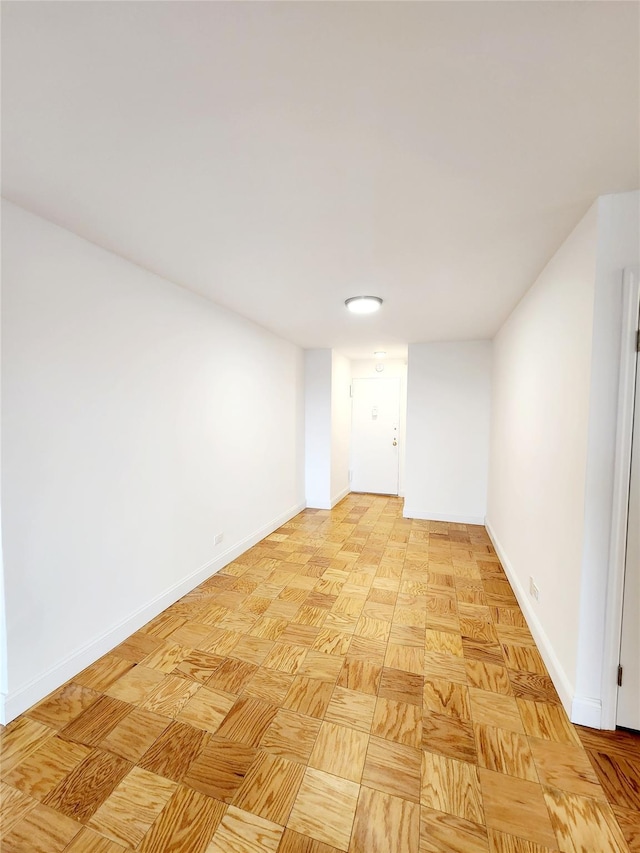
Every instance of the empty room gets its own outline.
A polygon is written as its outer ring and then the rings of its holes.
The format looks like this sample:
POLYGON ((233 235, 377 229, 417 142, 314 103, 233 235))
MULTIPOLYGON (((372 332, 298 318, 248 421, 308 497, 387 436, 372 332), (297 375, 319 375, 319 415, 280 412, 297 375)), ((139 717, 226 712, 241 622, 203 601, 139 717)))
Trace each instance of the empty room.
POLYGON ((13 853, 640 853, 640 3, 612 0, 399 2, 272 0, 1 0, 2 170, 0 525, 0 850, 13 853))

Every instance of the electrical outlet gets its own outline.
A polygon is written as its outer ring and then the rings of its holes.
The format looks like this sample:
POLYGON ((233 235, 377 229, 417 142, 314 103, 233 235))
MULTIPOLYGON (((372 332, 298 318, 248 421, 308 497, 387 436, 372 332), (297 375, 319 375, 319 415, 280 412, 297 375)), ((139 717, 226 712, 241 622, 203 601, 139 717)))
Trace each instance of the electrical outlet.
POLYGON ((219 533, 215 536, 214 541, 214 545, 219 545, 223 540, 224 535, 223 533, 219 533))
POLYGON ((539 590, 533 578, 534 577, 530 577, 530 582, 529 589, 531 597, 538 601, 539 599, 539 590))

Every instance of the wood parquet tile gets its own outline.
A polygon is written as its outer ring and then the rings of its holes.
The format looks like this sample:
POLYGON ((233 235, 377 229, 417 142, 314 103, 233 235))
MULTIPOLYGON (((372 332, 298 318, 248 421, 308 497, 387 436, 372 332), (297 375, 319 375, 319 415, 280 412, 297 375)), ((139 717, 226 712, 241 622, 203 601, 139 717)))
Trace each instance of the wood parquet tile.
POLYGON ((123 720, 110 730, 109 734, 99 742, 98 746, 105 750, 128 760, 136 763, 157 740, 165 729, 170 725, 171 720, 149 711, 143 711, 136 708, 127 715, 123 720))
POLYGON ((252 764, 237 793, 233 802, 239 808, 257 815, 272 822, 285 826, 305 772, 304 765, 262 751, 256 761, 252 764))
POLYGON ((326 721, 352 727, 357 730, 370 733, 376 707, 376 697, 371 695, 341 687, 336 685, 324 716, 326 721))
POLYGON ((252 814, 241 810, 232 806, 228 809, 210 843, 206 849, 206 853, 262 853, 266 851, 270 853, 276 853, 283 833, 283 827, 252 814))
POLYGON ((42 802, 67 816, 83 823, 87 821, 129 771, 133 765, 123 759, 96 748, 49 792, 42 802))
POLYGON ((640 810, 640 761, 636 761, 617 755, 609 755, 589 750, 588 755, 609 801, 616 805, 633 809, 640 810))
POLYGON ((277 707, 266 702, 245 695, 237 699, 234 704, 225 716, 217 731, 219 736, 238 743, 243 743, 250 746, 257 746, 261 738, 271 722, 277 711, 277 707))
POLYGON ((556 836, 552 827, 549 812, 546 806, 542 786, 535 782, 521 779, 490 770, 480 768, 478 772, 480 780, 487 826, 492 829, 524 838, 540 845, 553 847, 556 842, 556 836))
POLYGON ((320 679, 311 678, 304 676, 296 676, 285 698, 283 705, 287 709, 296 711, 307 716, 322 719, 330 702, 333 690, 333 684, 320 679))
POLYGON ((530 736, 579 746, 580 742, 576 729, 570 722, 563 708, 556 704, 551 704, 519 698, 517 702, 525 732, 530 736))
POLYGON ((640 738, 635 734, 624 730, 612 731, 601 731, 578 726, 570 726, 577 743, 581 743, 588 750, 610 755, 620 755, 636 761, 640 761, 640 738))
POLYGON ((9 727, 5 728, 0 739, 0 747, 2 759, 2 767, 3 773, 8 772, 40 747, 55 734, 55 730, 43 724, 23 716, 12 722, 9 727))
POLYGON ((489 845, 486 827, 448 813, 422 806, 421 811, 420 842, 419 853, 489 853, 489 845))
POLYGON ((60 732, 60 736, 65 739, 89 746, 97 746, 103 738, 125 718, 129 712, 133 710, 132 706, 126 703, 108 696, 102 696, 75 719, 66 725, 60 732))
POLYGON ((497 694, 471 687, 469 691, 472 718, 476 724, 494 725, 504 730, 525 734, 524 727, 517 702, 513 697, 497 694))
POLYGON ((493 829, 488 829, 489 850, 493 853, 560 853, 556 847, 552 849, 523 838, 498 831, 493 829))
POLYGON ((628 848, 610 805, 601 801, 564 792, 555 788, 545 787, 544 795, 560 851, 604 850, 619 853, 628 848))
POLYGON ((205 738, 205 733, 183 722, 171 721, 140 759, 137 764, 142 768, 176 782, 180 781, 198 754, 205 738))
POLYGON ((463 720, 471 720, 471 714, 468 687, 443 679, 425 678, 423 692, 423 710, 439 714, 443 714, 463 720))
POLYGON ((66 853, 126 853, 127 848, 85 827, 77 834, 68 846, 64 849, 66 853))
POLYGON ((313 768, 307 768, 289 819, 288 824, 293 830, 341 850, 348 851, 360 786, 355 783, 313 768))
POLYGON ((471 683, 467 676, 465 658, 451 652, 433 651, 425 651, 425 659, 424 674, 425 678, 442 678, 457 683, 466 685, 471 683))
MULTIPOLYGON (((59 729, 74 719, 100 697, 100 693, 96 691, 70 681, 28 711, 25 716, 12 724, 23 725, 28 732, 27 723, 28 719, 35 720, 49 727, 59 729)), ((6 759, 6 750, 3 745, 3 766, 6 759)))
POLYGON ((444 812, 477 824, 485 824, 478 768, 471 763, 424 751, 422 757, 422 778, 421 803, 430 809, 444 812))
POLYGON ((389 794, 418 803, 420 802, 420 776, 421 750, 412 747, 375 737, 371 737, 369 743, 362 780, 363 785, 377 789, 389 794))
POLYGON ((38 803, 34 808, 3 837, 2 842, 3 853, 20 853, 27 850, 37 853, 61 853, 82 828, 79 824, 59 812, 38 803))
POLYGON ((422 744, 422 712, 418 705, 378 697, 371 731, 374 735, 411 746, 420 748, 422 744))
POLYGON ((478 756, 480 766, 508 775, 516 776, 530 781, 537 782, 538 778, 530 745, 525 735, 493 726, 485 725, 475 725, 475 733, 478 756))
MULTIPOLYGON (((565 791, 601 800, 606 800, 606 794, 583 749, 579 747, 536 738, 528 738, 535 764, 538 778, 542 784, 565 791)), ((634 774, 637 788, 640 777, 640 770, 634 774)), ((618 779, 624 775, 619 772, 618 779)), ((636 806, 640 808, 640 800, 636 806)))
POLYGON ((403 519, 401 499, 352 494, 331 511, 306 510, 181 599, 125 641, 0 731, 0 850, 15 853, 447 853, 640 853, 640 736, 576 728, 569 721, 483 527, 403 519))
POLYGON ((316 739, 314 748, 309 759, 309 766, 355 782, 360 782, 364 765, 369 739, 367 734, 335 723, 323 721, 316 739))
POLYGON ((363 786, 360 792, 349 849, 349 853, 370 853, 377 850, 384 850, 390 853, 418 853, 420 830, 420 807, 415 803, 363 786))
POLYGON ((185 787, 179 787, 173 795, 137 849, 139 853, 203 853, 226 812, 226 806, 217 799, 210 798, 195 790, 185 787))
POLYGON ((130 637, 114 649, 112 654, 116 656, 132 663, 137 664, 161 645, 161 640, 156 638, 150 634, 139 631, 130 637))
POLYGON ((337 682, 339 686, 347 688, 372 695, 377 695, 383 668, 380 664, 369 661, 361 657, 355 657, 347 655, 344 660, 342 668, 337 682))
POLYGON ((86 669, 75 677, 76 684, 99 691, 103 691, 114 681, 118 679, 126 672, 134 666, 133 662, 122 659, 115 655, 107 655, 86 669))
POLYGON ((187 723, 196 728, 215 733, 235 703, 236 696, 203 686, 183 707, 177 715, 177 720, 187 723))
POLYGON ((321 724, 320 720, 281 708, 277 712, 261 739, 259 744, 260 749, 275 755, 294 761, 306 764, 313 749, 321 724))
MULTIPOLYGON (((147 668, 141 665, 138 664, 105 690, 105 694, 110 697, 140 707, 142 703, 153 690, 164 681, 165 677, 162 672, 147 668)), ((75 719, 79 714, 75 713, 71 719, 75 719)), ((95 699, 100 697, 96 694, 95 699)))
POLYGON ((505 695, 514 695, 512 683, 509 673, 506 667, 492 662, 466 658, 465 661, 465 669, 467 680, 469 686, 478 688, 505 695))
POLYGON ((422 748, 451 758, 478 763, 478 758, 472 722, 445 715, 431 712, 423 715, 422 732, 422 748))
POLYGON ((631 853, 640 853, 640 812, 633 810, 620 807, 616 805, 612 806, 613 812, 629 847, 631 853))
POLYGON ((57 737, 53 737, 46 740, 39 748, 3 776, 7 784, 40 801, 44 799, 75 767, 89 755, 91 748, 69 742, 57 737))
POLYGON ((38 802, 26 794, 22 793, 5 782, 0 782, 0 825, 3 836, 10 832, 13 826, 24 818, 28 812, 32 810, 38 802))
POLYGON ((135 848, 142 840, 177 788, 178 784, 135 766, 90 819, 87 825, 107 837, 127 847, 135 848))

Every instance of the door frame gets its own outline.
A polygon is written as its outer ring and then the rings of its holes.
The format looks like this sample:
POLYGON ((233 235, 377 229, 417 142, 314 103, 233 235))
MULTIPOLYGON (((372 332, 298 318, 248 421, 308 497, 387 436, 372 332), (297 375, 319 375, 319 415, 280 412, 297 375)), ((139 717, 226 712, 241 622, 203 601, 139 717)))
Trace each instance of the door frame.
POLYGON ((402 480, 401 474, 402 460, 402 454, 404 442, 402 439, 403 409, 403 386, 402 377, 397 375, 385 376, 362 376, 352 377, 351 384, 351 423, 350 446, 349 477, 350 488, 353 480, 354 465, 353 414, 355 402, 355 383, 363 380, 377 382, 381 380, 392 380, 398 382, 398 433, 397 437, 399 445, 397 456, 397 483, 396 492, 390 493, 371 493, 374 494, 387 494, 391 497, 402 496, 401 484, 402 480))
POLYGON ((605 729, 616 729, 618 691, 617 674, 620 658, 628 516, 628 506, 631 471, 631 454, 635 407, 640 418, 640 400, 635 400, 636 365, 638 360, 637 341, 640 304, 640 267, 624 269, 623 280, 623 301, 615 465, 612 522, 605 621, 603 665, 601 689, 601 726, 605 729))

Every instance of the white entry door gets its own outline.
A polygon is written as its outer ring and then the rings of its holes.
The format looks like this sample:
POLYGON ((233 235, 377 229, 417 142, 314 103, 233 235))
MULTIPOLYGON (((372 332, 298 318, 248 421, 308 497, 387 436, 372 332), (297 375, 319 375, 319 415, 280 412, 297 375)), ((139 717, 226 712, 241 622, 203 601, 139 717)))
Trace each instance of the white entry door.
POLYGON ((622 681, 618 691, 617 726, 640 730, 640 366, 636 355, 636 381, 630 488, 628 511, 628 522, 623 609, 620 663, 622 667, 622 681))
POLYGON ((400 378, 361 378, 352 380, 352 478, 351 491, 398 495, 399 463, 400 378))

